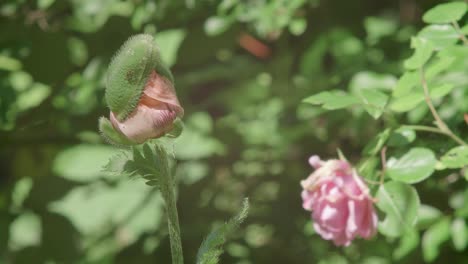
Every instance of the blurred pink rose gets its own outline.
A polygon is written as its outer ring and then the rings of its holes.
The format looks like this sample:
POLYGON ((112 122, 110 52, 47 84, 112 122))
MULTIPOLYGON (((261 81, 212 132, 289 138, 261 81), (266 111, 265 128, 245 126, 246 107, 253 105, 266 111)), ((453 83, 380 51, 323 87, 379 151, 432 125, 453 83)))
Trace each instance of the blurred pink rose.
POLYGON ((323 161, 317 156, 313 156, 309 159, 309 163, 317 170, 306 179, 301 182, 303 190, 301 195, 303 200, 303 208, 312 212, 313 225, 316 232, 321 235, 323 239, 332 240, 336 246, 348 246, 357 236, 367 239, 372 237, 376 232, 378 219, 373 206, 373 201, 368 188, 361 178, 346 161, 338 160, 323 161))
POLYGON ((174 88, 171 82, 167 79, 160 75, 154 70, 145 86, 143 93, 137 106, 133 113, 123 122, 117 120, 114 114, 111 111, 110 118, 111 122, 114 127, 128 138, 137 143, 142 143, 148 139, 161 137, 166 133, 172 130, 174 120, 178 117, 182 117, 184 111, 179 102, 174 88))

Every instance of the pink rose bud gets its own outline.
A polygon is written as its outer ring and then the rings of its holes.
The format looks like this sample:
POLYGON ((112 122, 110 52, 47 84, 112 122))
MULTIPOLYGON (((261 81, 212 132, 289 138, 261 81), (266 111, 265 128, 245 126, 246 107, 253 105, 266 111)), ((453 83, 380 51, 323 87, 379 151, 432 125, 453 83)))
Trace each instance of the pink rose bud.
POLYGON ((164 77, 159 75, 156 71, 153 71, 144 88, 143 93, 134 112, 128 118, 121 122, 116 117, 112 111, 110 114, 110 120, 115 129, 134 142, 141 143, 148 139, 160 137, 173 129, 173 125, 175 118, 183 116, 183 109, 180 104, 173 86, 169 80, 164 77))
POLYGON ((350 165, 346 161, 338 160, 323 161, 317 156, 312 156, 308 162, 316 169, 309 177, 301 182, 303 190, 301 194, 303 201, 303 208, 312 212, 313 225, 315 230, 324 240, 333 240, 334 244, 338 246, 348 246, 357 237, 368 239, 375 235, 378 221, 377 215, 373 206, 373 200, 366 185, 362 179, 350 165))

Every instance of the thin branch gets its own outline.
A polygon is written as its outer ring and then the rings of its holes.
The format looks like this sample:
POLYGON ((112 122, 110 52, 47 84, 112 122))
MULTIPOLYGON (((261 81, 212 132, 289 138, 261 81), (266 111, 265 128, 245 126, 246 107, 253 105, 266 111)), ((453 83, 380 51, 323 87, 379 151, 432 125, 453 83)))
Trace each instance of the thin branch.
POLYGON ((384 146, 381 151, 381 159, 382 169, 379 184, 382 185, 383 185, 384 181, 384 177, 386 172, 386 152, 387 148, 388 147, 384 146))
POLYGON ((459 38, 461 39, 464 44, 468 46, 468 40, 461 30, 460 26, 459 25, 456 21, 452 21, 452 24, 455 30, 459 34, 459 38))
POLYGON ((467 145, 464 141, 454 134, 440 117, 433 104, 432 103, 427 83, 425 76, 424 70, 422 67, 420 70, 422 86, 423 86, 425 100, 436 122, 437 127, 442 131, 444 132, 455 141, 460 144, 463 145, 467 145))

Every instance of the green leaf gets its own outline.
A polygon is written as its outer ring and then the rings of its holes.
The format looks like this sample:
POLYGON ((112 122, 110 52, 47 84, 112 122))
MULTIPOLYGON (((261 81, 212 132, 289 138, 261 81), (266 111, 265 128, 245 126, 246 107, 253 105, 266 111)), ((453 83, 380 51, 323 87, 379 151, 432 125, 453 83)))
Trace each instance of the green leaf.
POLYGON ((296 18, 292 20, 289 25, 289 30, 291 33, 292 34, 296 36, 302 35, 305 31, 307 27, 307 20, 303 18, 296 18))
POLYGON ((386 174, 394 180, 399 181, 406 183, 416 183, 421 181, 427 178, 434 172, 436 163, 437 161, 434 154, 431 150, 424 148, 413 148, 399 159, 390 159, 387 163, 387 167, 386 174))
POLYGON ((386 74, 382 74, 374 72, 368 71, 361 71, 354 75, 349 84, 349 89, 352 93, 356 93, 361 90, 368 89, 384 91, 388 91, 392 90, 395 85, 397 81, 394 75, 386 74))
POLYGON ((101 176, 106 176, 107 174, 101 170, 102 168, 116 152, 116 149, 105 145, 94 145, 82 144, 66 149, 58 154, 53 163, 53 171, 58 175, 70 180, 77 181, 91 181, 101 176))
POLYGON ((38 246, 41 242, 41 234, 42 230, 41 223, 41 219, 35 214, 31 212, 24 212, 15 219, 10 226, 10 239, 9 243, 12 248, 17 250, 25 247, 32 246, 38 246))
POLYGON ((401 127, 392 132, 388 141, 388 145, 391 146, 401 146, 406 145, 414 141, 416 137, 416 133, 412 129, 404 127, 401 127))
POLYGON ((442 212, 438 209, 429 205, 421 204, 418 211, 418 218, 417 225, 418 229, 426 229, 437 221, 443 216, 442 212))
POLYGON ((447 3, 437 5, 426 12, 423 16, 423 21, 427 23, 439 24, 448 23, 459 20, 463 17, 467 10, 467 4, 463 2, 453 2, 447 3))
POLYGON ((197 264, 214 264, 219 263, 219 258, 223 251, 222 247, 225 243, 227 241, 228 237, 233 235, 237 230, 240 225, 245 219, 248 213, 249 205, 247 197, 244 201, 240 212, 226 223, 211 232, 202 243, 198 251, 197 256, 197 264))
POLYGON ((168 30, 157 33, 155 37, 155 40, 161 51, 161 57, 164 63, 169 67, 175 64, 177 57, 177 53, 180 46, 182 42, 185 37, 186 33, 184 30, 178 29, 174 29, 172 30, 168 30))
POLYGON ((422 247, 423 257, 426 262, 431 262, 435 260, 439 254, 439 247, 450 238, 450 219, 446 217, 430 227, 424 234, 422 238, 422 247))
POLYGON ((377 207, 386 214, 385 219, 379 223, 378 229, 383 234, 390 237, 396 237, 412 229, 416 222, 417 218, 417 213, 420 203, 419 197, 415 189, 411 186, 400 182, 390 181, 381 186, 378 191, 376 196, 378 200, 377 207))
POLYGON ((348 107, 349 106, 359 104, 360 100, 354 96, 339 90, 332 90, 330 91, 326 91, 303 99, 303 102, 322 106, 322 108, 329 110, 334 110, 348 107))
POLYGON ((419 32, 418 35, 421 39, 425 39, 432 43, 435 49, 442 49, 446 47, 450 46, 456 43, 459 39, 459 35, 451 25, 429 25, 419 32))
POLYGON ((428 61, 432 54, 433 50, 433 45, 426 39, 421 38, 417 37, 413 37, 411 41, 411 45, 415 50, 412 56, 406 60, 404 62, 404 67, 409 70, 414 70, 419 69, 428 61))
POLYGON ((393 96, 396 97, 401 97, 407 94, 411 91, 413 87, 420 83, 421 78, 419 72, 415 71, 408 71, 403 74, 398 81, 393 91, 393 96))
POLYGON ((388 96, 385 94, 376 90, 367 89, 363 89, 359 91, 360 95, 361 96, 359 96, 361 100, 365 110, 375 119, 377 119, 381 116, 388 101, 388 96))
MULTIPOLYGON (((425 76, 428 81, 435 77, 438 74, 446 70, 452 65, 455 60, 455 57, 451 56, 444 56, 439 53, 435 62, 428 66, 426 72, 425 71, 425 76)), ((420 77, 418 80, 419 81, 420 77)))
POLYGON ((17 99, 16 103, 20 111, 24 111, 28 109, 33 108, 38 106, 49 96, 51 92, 51 88, 48 86, 44 84, 40 83, 34 83, 25 91, 21 92, 17 99))
POLYGON ((468 147, 466 146, 459 146, 454 148, 453 148, 441 157, 441 161, 444 166, 448 168, 460 168, 465 166, 468 165, 468 147))
POLYGON ((424 101, 424 96, 422 92, 412 92, 402 97, 394 99, 390 104, 390 108, 392 111, 399 112, 406 112, 415 108, 422 102, 424 101))
POLYGON ((393 252, 393 257, 395 260, 399 260, 406 256, 418 247, 420 240, 419 235, 417 231, 413 229, 407 231, 407 232, 403 234, 397 247, 393 252))
POLYGON ((230 26, 232 24, 232 20, 231 20, 226 17, 216 16, 214 16, 207 19, 204 24, 204 30, 208 36, 215 36, 221 34, 227 30, 230 26))
POLYGON ((465 219, 461 218, 457 218, 453 220, 451 227, 451 232, 452 240, 456 250, 461 251, 462 251, 467 247, 468 243, 468 227, 467 227, 465 219))
POLYGON ((109 229, 117 228, 126 232, 126 239, 124 243, 130 243, 136 239, 145 232, 152 232, 158 229, 162 220, 163 210, 163 204, 158 192, 154 188, 146 187, 139 181, 124 180, 115 185, 111 185, 101 182, 85 185, 72 189, 63 199, 49 204, 48 209, 51 211, 56 212, 68 218, 81 234, 86 235, 94 235, 109 231, 109 229))
POLYGON ((386 129, 373 138, 365 147, 363 151, 363 153, 370 155, 374 155, 380 151, 388 139, 390 135, 391 130, 390 129, 386 129))

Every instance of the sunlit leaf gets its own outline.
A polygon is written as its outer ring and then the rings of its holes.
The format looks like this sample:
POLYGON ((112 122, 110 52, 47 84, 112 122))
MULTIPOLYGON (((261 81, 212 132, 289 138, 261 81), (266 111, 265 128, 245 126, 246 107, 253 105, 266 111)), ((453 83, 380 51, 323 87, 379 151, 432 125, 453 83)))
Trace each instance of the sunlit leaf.
POLYGON ((436 24, 445 23, 451 23, 449 22, 460 20, 467 11, 467 4, 463 2, 453 2, 449 3, 440 4, 432 8, 426 12, 423 16, 423 21, 427 23, 438 23, 436 24))
POLYGON ((435 169, 435 166, 437 161, 434 154, 431 150, 424 148, 413 148, 399 159, 391 158, 387 163, 387 167, 386 174, 394 180, 403 182, 408 183, 416 183, 421 181, 432 175, 435 169))
POLYGON ((468 165, 468 147, 464 146, 460 146, 453 148, 450 150, 445 154, 440 159, 443 165, 448 168, 460 168, 464 166, 468 165))
POLYGON ((330 91, 326 91, 303 99, 303 102, 312 104, 321 105, 325 109, 332 110, 344 108, 354 105, 359 104, 360 100, 354 96, 338 90, 334 90, 330 91))
POLYGON ((412 56, 406 60, 404 62, 404 67, 409 70, 415 70, 420 68, 428 61, 431 56, 433 51, 433 47, 432 43, 425 39, 417 37, 413 37, 411 43, 412 48, 416 49, 415 50, 412 56))

